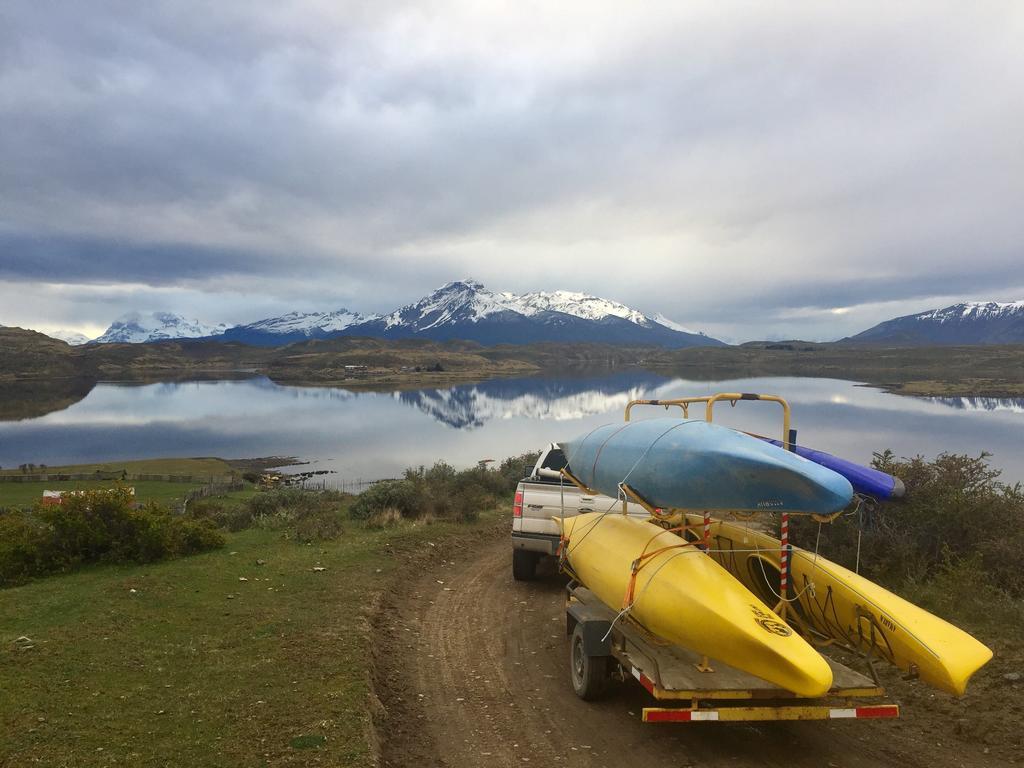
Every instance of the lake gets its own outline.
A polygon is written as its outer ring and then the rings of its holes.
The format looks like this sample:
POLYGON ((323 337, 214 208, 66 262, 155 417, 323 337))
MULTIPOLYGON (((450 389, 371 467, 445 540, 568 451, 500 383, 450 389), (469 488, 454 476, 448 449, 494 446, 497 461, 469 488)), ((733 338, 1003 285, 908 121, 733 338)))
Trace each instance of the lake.
MULTIPOLYGON (((36 418, 0 423, 0 467, 30 463, 52 465, 121 459, 184 456, 254 457, 271 455, 294 456, 312 465, 301 470, 331 470, 334 483, 398 476, 404 468, 443 459, 459 467, 539 449, 549 442, 572 438, 600 424, 619 420, 629 399, 670 398, 735 390, 779 394, 790 400, 799 443, 867 463, 874 452, 889 448, 901 456, 991 452, 1006 481, 1024 481, 1024 399, 899 397, 847 381, 816 378, 753 378, 701 383, 635 371, 588 377, 543 377, 495 380, 446 388, 380 393, 355 392, 343 389, 279 386, 264 378, 142 385, 100 384, 73 406, 36 418)), ((781 432, 781 410, 776 404, 741 402, 733 409, 726 403, 716 406, 716 422, 774 436, 781 432)), ((665 414, 661 408, 635 410, 634 418, 665 414)))

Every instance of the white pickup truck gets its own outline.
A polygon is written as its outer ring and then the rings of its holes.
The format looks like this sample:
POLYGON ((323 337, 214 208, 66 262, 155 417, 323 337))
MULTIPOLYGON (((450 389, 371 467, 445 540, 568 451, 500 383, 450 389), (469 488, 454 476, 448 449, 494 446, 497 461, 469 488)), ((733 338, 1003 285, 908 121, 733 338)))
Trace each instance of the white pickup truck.
MULTIPOLYGON (((564 452, 553 442, 542 452, 529 476, 518 482, 514 498, 512 530, 513 562, 513 575, 516 580, 524 581, 533 579, 539 562, 543 557, 557 555, 560 536, 556 519, 563 515, 567 517, 586 512, 621 511, 621 501, 602 495, 587 495, 559 473, 567 464, 564 452)), ((643 508, 629 502, 628 512, 645 518, 650 517, 643 508)))

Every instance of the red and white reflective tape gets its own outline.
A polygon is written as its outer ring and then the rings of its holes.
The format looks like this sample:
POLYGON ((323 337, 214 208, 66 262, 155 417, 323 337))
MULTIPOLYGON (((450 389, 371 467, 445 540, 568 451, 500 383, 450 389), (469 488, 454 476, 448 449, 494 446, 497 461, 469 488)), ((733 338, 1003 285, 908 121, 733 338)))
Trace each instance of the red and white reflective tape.
POLYGON ((645 675, 638 669, 635 667, 631 667, 631 674, 649 693, 654 694, 655 686, 654 682, 645 675))
POLYGON ((789 565, 789 516, 787 512, 781 513, 781 542, 780 565, 780 595, 782 599, 786 599, 788 595, 789 565))
POLYGON ((703 532, 703 542, 705 549, 708 549, 710 545, 710 526, 711 520, 709 511, 704 511, 703 532))
POLYGON ((644 721, 650 723, 667 722, 719 721, 719 712, 712 710, 700 711, 702 710, 649 710, 644 713, 644 721))
POLYGON ((880 705, 841 709, 830 709, 829 714, 829 719, 863 719, 894 718, 899 716, 899 709, 898 705, 893 705, 880 705))
POLYGON ((894 704, 887 704, 852 708, 800 707, 783 707, 779 708, 765 707, 741 707, 729 709, 707 710, 644 708, 643 713, 643 721, 649 723, 731 721, 776 721, 842 719, 874 719, 899 717, 899 706, 894 704))

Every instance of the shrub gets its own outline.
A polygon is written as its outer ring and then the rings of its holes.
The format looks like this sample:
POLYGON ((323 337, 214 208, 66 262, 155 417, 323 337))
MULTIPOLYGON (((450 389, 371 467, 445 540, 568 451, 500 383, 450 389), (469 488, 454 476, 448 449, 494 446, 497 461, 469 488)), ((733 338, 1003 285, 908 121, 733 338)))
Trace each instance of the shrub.
POLYGON ((224 540, 212 522, 174 515, 165 507, 153 503, 138 508, 126 487, 65 496, 62 504, 53 506, 38 505, 28 514, 7 512, 0 516, 0 583, 5 585, 17 583, 33 576, 72 569, 83 564, 105 562, 148 562, 195 553, 223 546, 224 540))
POLYGON ((258 494, 244 504, 244 510, 235 517, 236 522, 248 521, 245 527, 256 527, 284 531, 287 536, 303 541, 327 540, 336 538, 342 534, 346 507, 352 496, 338 491, 310 491, 299 488, 283 488, 258 494))
POLYGON ((304 543, 308 542, 333 540, 339 538, 343 533, 344 512, 340 509, 334 508, 323 508, 298 517, 289 527, 288 534, 296 540, 304 543))
POLYGON ((375 483, 363 491, 357 498, 350 509, 350 515, 356 519, 367 519, 376 513, 388 509, 395 509, 404 517, 416 517, 424 512, 423 499, 417 483, 409 479, 407 470, 407 478, 403 480, 389 480, 375 483))
MULTIPOLYGON (((868 577, 895 586, 926 583, 951 572, 976 569, 988 585, 1018 597, 1024 596, 1024 494, 1019 484, 1011 486, 999 481, 1000 471, 991 468, 984 453, 977 457, 944 453, 931 462, 919 457, 897 460, 891 450, 876 454, 872 466, 901 478, 907 488, 906 499, 881 504, 862 516, 861 569, 868 577)), ((842 521, 825 531, 831 557, 851 568, 856 558, 858 525, 842 521)), ((801 545, 813 540, 813 524, 804 519, 796 523, 801 545)))
POLYGON ((537 453, 504 459, 497 468, 475 467, 459 470, 442 460, 429 467, 407 468, 401 480, 385 481, 372 485, 361 494, 351 508, 353 518, 368 520, 389 510, 395 510, 402 516, 408 518, 427 516, 460 522, 477 520, 480 511, 509 500, 517 483, 529 470, 537 460, 537 453))
POLYGON ((42 553, 42 545, 47 534, 46 527, 37 518, 20 510, 9 509, 0 511, 0 585, 20 583, 39 572, 42 553))
POLYGON ((215 526, 206 521, 180 518, 169 528, 169 551, 176 556, 184 556, 198 553, 222 547, 225 542, 222 535, 215 526))
POLYGON ((232 532, 244 530, 252 525, 252 518, 248 507, 243 504, 226 505, 216 500, 199 500, 191 503, 187 506, 186 514, 190 519, 199 520, 209 520, 216 526, 232 532))
POLYGON ((385 508, 381 510, 373 513, 366 519, 365 527, 372 530, 381 530, 396 527, 400 524, 403 518, 399 510, 392 508, 385 508))

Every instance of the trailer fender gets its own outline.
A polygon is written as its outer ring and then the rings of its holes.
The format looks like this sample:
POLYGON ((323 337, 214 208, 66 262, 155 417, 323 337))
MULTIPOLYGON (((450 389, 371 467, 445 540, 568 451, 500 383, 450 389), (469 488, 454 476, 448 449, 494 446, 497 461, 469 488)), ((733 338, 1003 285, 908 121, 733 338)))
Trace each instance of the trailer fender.
POLYGON ((611 656, 610 622, 601 608, 596 609, 574 600, 567 608, 566 624, 567 636, 571 636, 577 625, 581 626, 584 645, 584 652, 589 656, 611 656))

